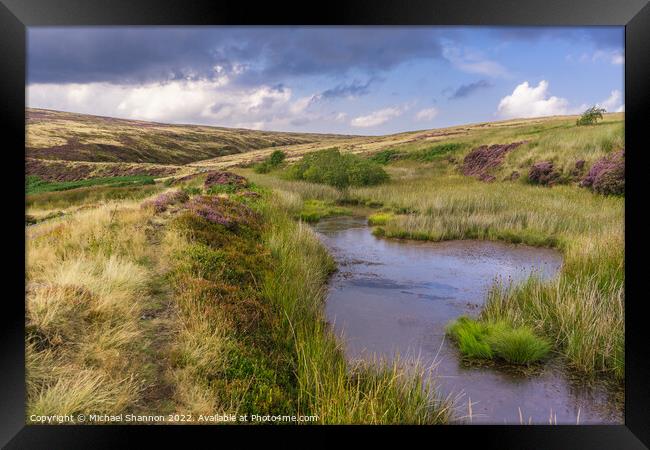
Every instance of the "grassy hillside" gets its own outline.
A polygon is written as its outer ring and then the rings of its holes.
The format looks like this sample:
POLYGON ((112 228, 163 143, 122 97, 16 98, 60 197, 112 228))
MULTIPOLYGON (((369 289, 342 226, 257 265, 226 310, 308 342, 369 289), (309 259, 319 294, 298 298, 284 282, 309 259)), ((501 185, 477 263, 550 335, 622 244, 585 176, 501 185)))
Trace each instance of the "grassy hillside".
POLYGON ((28 410, 30 414, 121 413, 259 413, 316 415, 325 423, 447 423, 455 414, 450 400, 438 397, 434 380, 424 384, 417 370, 396 365, 356 365, 345 359, 338 339, 326 325, 323 302, 333 261, 306 222, 355 210, 370 215, 377 237, 421 240, 486 239, 558 248, 565 257, 558 279, 546 282, 532 278, 518 286, 493 286, 478 320, 534 331, 581 376, 601 375, 618 384, 624 376, 624 196, 600 194, 579 185, 592 168, 624 147, 624 115, 610 113, 596 126, 576 127, 574 116, 485 123, 375 137, 312 135, 155 124, 29 109, 27 163, 27 353, 28 410), (308 153, 334 147, 363 159, 363 164, 379 164, 391 178, 377 185, 352 185, 342 189, 287 177, 290 167, 308 153), (288 157, 264 175, 247 167, 281 148, 288 157), (550 168, 544 179, 531 178, 531 171, 541 163, 550 168), (209 173, 229 166, 246 179, 209 173), (237 150, 216 158, 228 144, 237 150), (219 178, 237 181, 219 186, 219 178))
POLYGON ((173 164, 181 164, 263 148, 306 143, 328 139, 340 140, 345 137, 330 135, 272 132, 190 125, 173 125, 37 109, 27 108, 26 112, 27 132, 26 157, 31 158, 54 160, 102 162, 127 162, 173 164))
POLYGON ((624 146, 624 127, 622 114, 612 114, 596 126, 575 127, 575 118, 552 118, 472 126, 439 142, 416 138, 396 144, 391 136, 384 139, 390 144, 367 152, 362 143, 354 149, 367 157, 387 161, 385 167, 391 178, 390 182, 376 186, 358 187, 341 190, 321 184, 289 181, 280 169, 265 176, 248 170, 241 172, 291 200, 297 210, 308 211, 315 200, 327 215, 328 205, 362 205, 374 207, 378 212, 370 222, 378 224, 374 231, 377 236, 425 240, 484 239, 558 248, 565 256, 560 277, 550 282, 531 281, 516 287, 494 286, 481 316, 487 322, 505 321, 513 326, 529 326, 554 342, 555 350, 564 355, 571 366, 585 374, 600 374, 621 381, 624 373, 624 197, 599 194, 580 186, 580 182, 597 161, 616 152, 624 146), (524 141, 506 152, 499 164, 487 168, 485 181, 463 174, 466 157, 478 147, 524 141), (529 171, 539 161, 552 162, 555 175, 550 185, 541 185, 528 178, 529 171), (511 177, 513 171, 520 172, 520 177, 511 177))

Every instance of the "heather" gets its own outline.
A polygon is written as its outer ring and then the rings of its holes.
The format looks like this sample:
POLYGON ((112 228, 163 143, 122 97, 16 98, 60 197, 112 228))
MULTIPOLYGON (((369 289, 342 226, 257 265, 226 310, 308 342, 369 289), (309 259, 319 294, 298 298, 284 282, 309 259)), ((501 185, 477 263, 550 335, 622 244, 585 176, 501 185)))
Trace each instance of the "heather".
POLYGON ((542 162, 537 162, 532 165, 528 173, 528 179, 531 183, 550 186, 556 183, 560 179, 560 175, 554 168, 553 161, 540 161, 542 162))
POLYGON ((186 202, 189 200, 189 196, 184 190, 173 190, 161 194, 151 200, 142 203, 142 207, 152 207, 156 213, 161 213, 167 211, 172 206, 181 204, 186 202))
POLYGON ((590 169, 587 175, 580 181, 580 186, 589 188, 595 192, 606 195, 620 195, 624 194, 625 188, 625 150, 622 149, 604 157, 597 161, 590 169))
POLYGON ((495 177, 492 172, 502 164, 506 154, 521 145, 524 142, 516 142, 509 144, 495 144, 489 146, 485 145, 475 148, 464 157, 462 165, 460 169, 463 175, 475 177, 482 181, 494 181, 495 177))
POLYGON ((283 194, 299 211, 305 202, 315 199, 336 204, 381 206, 382 211, 371 213, 374 235, 390 238, 428 240, 482 239, 556 248, 563 252, 564 262, 556 281, 532 280, 528 283, 507 287, 496 286, 487 297, 478 321, 503 322, 513 327, 528 327, 536 335, 550 343, 553 352, 563 357, 569 365, 582 374, 622 380, 624 373, 624 198, 604 195, 578 186, 578 180, 604 157, 616 160, 612 151, 621 141, 623 124, 606 117, 598 126, 576 128, 575 121, 564 119, 524 122, 519 125, 481 127, 466 136, 454 135, 449 139, 465 145, 432 163, 420 164, 408 155, 431 147, 431 143, 407 142, 400 145, 391 144, 390 148, 404 155, 384 167, 391 177, 390 183, 364 187, 352 187, 343 192, 315 183, 290 181, 267 175, 255 175, 253 181, 283 194), (546 162, 540 175, 557 173, 541 180, 552 182, 552 188, 530 181, 529 172, 536 162, 546 162), (524 176, 512 176, 514 171, 524 176))
POLYGON ((219 196, 202 195, 193 197, 187 205, 187 209, 194 215, 202 218, 212 223, 221 225, 229 229, 233 229, 244 226, 253 228, 257 226, 258 218, 258 214, 249 207, 244 204, 228 198, 219 196))
POLYGON ((210 172, 206 177, 204 183, 205 188, 208 189, 218 185, 230 185, 236 188, 243 187, 247 187, 247 180, 243 177, 231 172, 221 171, 216 171, 214 172, 210 172))

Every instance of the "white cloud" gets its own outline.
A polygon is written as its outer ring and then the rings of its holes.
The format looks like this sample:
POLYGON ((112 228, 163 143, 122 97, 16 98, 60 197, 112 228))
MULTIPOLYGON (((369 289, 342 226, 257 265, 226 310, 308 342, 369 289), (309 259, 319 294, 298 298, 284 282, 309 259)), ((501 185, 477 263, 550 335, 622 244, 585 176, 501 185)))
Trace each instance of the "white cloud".
POLYGON ((443 47, 443 56, 457 68, 465 72, 486 75, 492 77, 508 77, 509 73, 507 69, 500 64, 485 57, 482 53, 466 48, 462 49, 451 45, 447 45, 443 47))
POLYGON ((375 111, 365 116, 358 116, 351 120, 350 125, 356 127, 371 127, 383 124, 393 118, 400 116, 404 112, 404 108, 394 107, 390 107, 375 111))
POLYGON ((432 107, 432 108, 423 109, 417 112, 416 117, 415 115, 416 120, 421 121, 429 121, 436 117, 439 113, 437 109, 432 107))
POLYGON ((225 76, 214 80, 193 81, 179 80, 163 83, 152 83, 141 85, 119 85, 107 83, 69 84, 32 84, 27 87, 28 106, 107 116, 172 123, 191 123, 260 129, 289 129, 315 120, 339 122, 346 118, 330 114, 325 115, 309 111, 308 107, 313 103, 314 95, 293 99, 292 90, 286 87, 274 87, 263 85, 252 87, 231 86, 225 76))
POLYGON ((616 65, 621 65, 625 63, 625 58, 623 50, 598 50, 592 53, 583 53, 578 57, 574 57, 574 54, 569 54, 564 58, 569 62, 589 63, 604 62, 616 65))
POLYGON ((518 85, 511 94, 501 99, 497 111, 498 115, 505 118, 526 117, 532 117, 567 114, 575 112, 569 108, 569 103, 566 99, 554 96, 549 96, 548 89, 548 82, 543 80, 534 88, 526 81, 518 85))
POLYGON ((620 90, 613 90, 610 95, 607 99, 603 101, 598 103, 597 106, 605 108, 607 112, 623 112, 624 110, 623 96, 620 90))
POLYGON ((335 114, 334 120, 337 122, 343 122, 345 121, 347 117, 347 113, 343 112, 339 112, 335 114))

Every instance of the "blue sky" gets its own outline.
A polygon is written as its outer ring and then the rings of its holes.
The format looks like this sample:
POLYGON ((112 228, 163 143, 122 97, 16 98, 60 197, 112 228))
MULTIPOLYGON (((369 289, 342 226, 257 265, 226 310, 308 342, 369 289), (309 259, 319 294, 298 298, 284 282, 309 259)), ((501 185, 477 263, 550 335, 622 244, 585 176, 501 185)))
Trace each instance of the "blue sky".
POLYGON ((132 27, 46 28, 36 27, 28 29, 27 106, 144 120, 274 130, 361 134, 382 134, 502 119, 577 113, 596 103, 611 112, 624 110, 624 29, 620 27, 538 27, 526 28, 504 27, 132 27))

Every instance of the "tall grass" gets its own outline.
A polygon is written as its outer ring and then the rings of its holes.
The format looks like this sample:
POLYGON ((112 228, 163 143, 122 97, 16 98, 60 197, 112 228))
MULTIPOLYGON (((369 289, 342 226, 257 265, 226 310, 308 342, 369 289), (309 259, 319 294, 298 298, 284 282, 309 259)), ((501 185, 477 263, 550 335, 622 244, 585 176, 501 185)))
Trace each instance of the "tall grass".
POLYGON ((337 338, 326 325, 323 310, 325 283, 334 263, 309 227, 290 220, 284 209, 292 206, 291 200, 287 205, 282 196, 274 198, 264 211, 270 226, 265 238, 275 260, 275 269, 264 280, 264 293, 279 313, 280 324, 295 352, 295 374, 298 385, 298 403, 302 413, 318 415, 322 423, 446 423, 452 415, 450 402, 439 398, 430 382, 424 382, 421 370, 406 371, 398 364, 348 365, 337 338))
POLYGON ((415 167, 415 176, 403 177, 386 186, 350 190, 350 196, 380 202, 396 211, 410 214, 396 214, 381 227, 381 234, 389 237, 433 240, 466 239, 487 239, 559 248, 565 257, 558 279, 548 282, 532 280, 522 286, 494 290, 487 300, 482 318, 493 320, 506 320, 513 324, 528 325, 545 334, 576 368, 588 374, 605 373, 619 379, 623 378, 624 295, 624 199, 595 195, 576 186, 537 187, 516 183, 483 183, 443 170, 427 174, 415 167))
POLYGON ((142 223, 149 214, 134 203, 109 204, 68 217, 30 227, 27 233, 27 293, 26 297, 27 415, 36 414, 119 413, 135 408, 143 388, 139 360, 132 355, 137 354, 142 331, 139 319, 148 292, 147 283, 152 273, 146 263, 149 255, 142 223))
MULTIPOLYGON (((412 161, 398 161, 388 166, 392 181, 384 185, 350 189, 344 192, 329 191, 312 184, 296 183, 260 176, 255 182, 273 189, 297 208, 305 199, 316 198, 334 202, 353 202, 380 205, 390 214, 382 215, 381 225, 375 229, 376 234, 388 237, 430 240, 483 239, 557 248, 564 254, 564 262, 557 280, 546 282, 532 280, 523 286, 492 290, 482 316, 485 320, 506 321, 514 326, 529 326, 552 341, 557 351, 565 355, 571 365, 586 374, 603 373, 619 380, 623 378, 624 232, 624 199, 597 195, 572 185, 548 187, 533 186, 522 182, 506 182, 484 183, 461 175, 446 161, 429 164, 417 164, 412 161)), ((520 147, 511 153, 512 160, 544 158, 542 151, 552 152, 557 161, 565 159, 567 169, 577 159, 594 160, 622 143, 622 123, 611 118, 595 127, 582 127, 572 139, 575 126, 569 127, 567 119, 555 119, 542 124, 495 128, 474 133, 457 140, 473 145, 510 142, 531 135, 536 143, 520 147)), ((417 151, 422 144, 407 144, 407 151, 417 151)))

